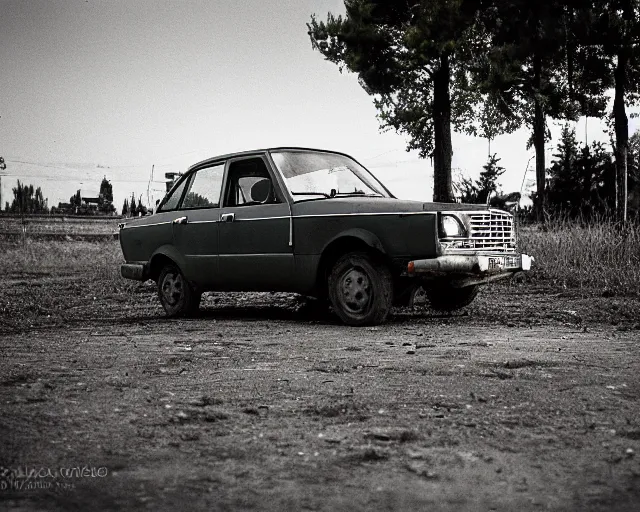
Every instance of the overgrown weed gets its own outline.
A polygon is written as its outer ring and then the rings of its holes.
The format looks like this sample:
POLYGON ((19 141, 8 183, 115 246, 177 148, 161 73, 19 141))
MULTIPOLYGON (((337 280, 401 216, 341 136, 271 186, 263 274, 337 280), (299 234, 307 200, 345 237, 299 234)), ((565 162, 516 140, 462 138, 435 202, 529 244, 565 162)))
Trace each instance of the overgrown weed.
POLYGON ((106 293, 122 290, 132 283, 125 280, 120 276, 120 264, 124 262, 118 240, 93 241, 41 240, 28 237, 24 240, 0 240, 0 266, 5 276, 48 276, 55 277, 61 275, 78 274, 80 279, 85 280, 90 283, 92 288, 106 293))
POLYGON ((542 226, 533 226, 525 227, 520 230, 520 247, 522 251, 535 257, 534 275, 553 280, 558 285, 564 287, 590 288, 603 293, 607 292, 624 295, 640 295, 640 223, 630 222, 623 226, 606 218, 599 218, 589 221, 583 219, 571 220, 561 218, 549 221, 542 226))

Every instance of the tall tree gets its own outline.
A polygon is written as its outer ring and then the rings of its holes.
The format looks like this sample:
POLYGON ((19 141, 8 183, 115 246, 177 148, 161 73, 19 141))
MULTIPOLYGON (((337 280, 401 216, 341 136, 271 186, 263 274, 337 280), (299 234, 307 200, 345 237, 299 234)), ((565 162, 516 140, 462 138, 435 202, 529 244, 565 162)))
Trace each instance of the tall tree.
POLYGON ((12 188, 14 198, 8 209, 12 212, 21 214, 48 213, 48 208, 47 199, 44 198, 42 191, 40 187, 34 188, 32 184, 28 185, 21 183, 19 179, 17 182, 17 186, 12 188))
POLYGON ((123 216, 127 216, 127 215, 129 212, 129 203, 127 198, 125 198, 123 204, 121 214, 123 216))
POLYGON ((629 138, 628 166, 629 188, 629 195, 634 200, 630 203, 629 208, 637 217, 640 215, 640 130, 638 130, 629 138))
POLYGON ((136 216, 146 215, 147 211, 147 207, 143 204, 142 198, 142 194, 141 193, 138 199, 137 207, 135 213, 136 216))
POLYGON ((536 152, 536 209, 540 218, 545 206, 545 185, 546 181, 545 144, 550 137, 546 122, 548 117, 559 119, 575 119, 580 115, 600 116, 605 108, 604 92, 591 84, 590 70, 599 62, 586 53, 580 61, 577 55, 579 48, 577 36, 588 18, 581 9, 582 2, 575 0, 552 0, 532 2, 528 0, 478 0, 482 6, 482 20, 491 42, 491 50, 481 56, 476 69, 476 81, 481 90, 491 92, 499 97, 497 106, 516 123, 523 123, 531 128, 532 134, 530 141, 536 152))
POLYGON ((107 180, 105 175, 102 181, 100 186, 98 207, 99 211, 105 214, 110 214, 115 213, 116 209, 113 204, 113 191, 112 184, 107 180))
POLYGON ((109 202, 113 202, 113 188, 111 183, 107 180, 105 175, 102 181, 100 187, 99 196, 105 201, 109 202))
POLYGON ((614 124, 615 136, 616 186, 615 204, 619 219, 626 220, 627 210, 627 188, 629 140, 629 131, 626 105, 636 103, 640 98, 640 0, 597 0, 593 2, 595 26, 589 35, 589 42, 596 50, 600 50, 608 59, 610 74, 613 78, 615 87, 612 116, 614 124))
POLYGON ((417 0, 413 2, 389 2, 385 0, 345 0, 346 16, 335 16, 329 12, 326 22, 318 20, 314 14, 308 27, 313 48, 321 52, 324 57, 338 66, 358 74, 360 85, 373 97, 382 129, 394 129, 409 136, 407 150, 418 150, 421 157, 432 157, 434 168, 434 201, 453 202, 451 175, 452 143, 451 139, 452 127, 458 130, 471 129, 475 117, 473 108, 481 99, 473 88, 469 87, 469 65, 475 55, 483 51, 486 38, 478 29, 478 2, 467 0, 417 0))
POLYGON ((603 145, 599 143, 593 143, 591 147, 585 145, 581 147, 576 140, 575 131, 568 124, 563 127, 561 137, 552 164, 549 169, 548 191, 547 191, 549 206, 557 213, 574 217, 589 217, 597 213, 604 213, 610 210, 611 203, 607 200, 611 196, 610 191, 613 187, 612 172, 614 165, 610 154, 606 152, 603 145))
POLYGON ((69 202, 72 208, 77 208, 81 206, 82 202, 80 189, 78 189, 76 193, 72 196, 70 198, 69 202))

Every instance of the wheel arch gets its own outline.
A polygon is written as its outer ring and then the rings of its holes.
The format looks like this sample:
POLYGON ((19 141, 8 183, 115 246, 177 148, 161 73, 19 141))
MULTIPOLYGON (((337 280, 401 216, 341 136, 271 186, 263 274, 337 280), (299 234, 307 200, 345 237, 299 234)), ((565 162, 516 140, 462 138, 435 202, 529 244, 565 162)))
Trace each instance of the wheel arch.
POLYGON ((341 233, 326 244, 322 251, 317 270, 316 277, 316 288, 320 295, 326 295, 327 279, 329 271, 340 256, 349 252, 358 251, 367 252, 385 263, 390 263, 388 256, 382 244, 376 235, 363 229, 352 229, 341 233))
POLYGON ((154 252, 149 261, 149 268, 148 272, 149 278, 157 282, 158 278, 163 267, 167 264, 172 264, 177 266, 182 272, 183 266, 183 259, 177 251, 172 246, 162 246, 154 252))

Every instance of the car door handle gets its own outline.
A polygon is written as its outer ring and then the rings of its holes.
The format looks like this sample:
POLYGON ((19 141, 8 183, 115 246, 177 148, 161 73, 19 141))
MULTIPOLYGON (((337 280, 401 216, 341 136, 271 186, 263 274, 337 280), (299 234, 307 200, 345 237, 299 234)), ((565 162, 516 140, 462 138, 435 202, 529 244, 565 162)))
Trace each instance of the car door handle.
POLYGON ((220 217, 220 221, 223 222, 233 222, 235 219, 235 213, 228 213, 224 214, 221 214, 220 217))
POLYGON ((187 224, 188 222, 188 218, 187 216, 183 216, 175 219, 173 221, 174 224, 187 224))

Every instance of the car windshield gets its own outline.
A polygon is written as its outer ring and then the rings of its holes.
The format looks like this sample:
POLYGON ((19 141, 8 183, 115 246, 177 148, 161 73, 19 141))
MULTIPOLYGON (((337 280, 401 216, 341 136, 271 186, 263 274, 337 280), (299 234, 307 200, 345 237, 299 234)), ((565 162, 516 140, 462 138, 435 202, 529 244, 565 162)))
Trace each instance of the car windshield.
POLYGON ((296 201, 355 195, 359 196, 382 197, 389 197, 383 186, 364 168, 351 158, 340 154, 311 151, 272 151, 271 155, 276 165, 286 180, 288 188, 296 201))

